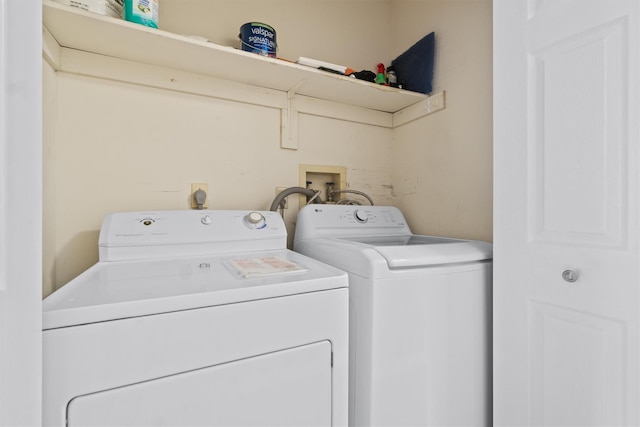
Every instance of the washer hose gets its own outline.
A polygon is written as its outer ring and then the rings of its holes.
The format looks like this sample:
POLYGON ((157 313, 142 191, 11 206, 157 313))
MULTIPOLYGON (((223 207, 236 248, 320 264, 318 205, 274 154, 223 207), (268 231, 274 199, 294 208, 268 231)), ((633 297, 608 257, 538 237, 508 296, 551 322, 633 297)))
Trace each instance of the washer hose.
MULTIPOLYGON (((345 189, 343 190, 333 190, 330 192, 335 193, 351 193, 359 195, 365 198, 369 201, 370 205, 373 206, 374 204, 372 198, 363 192, 357 190, 345 189)), ((339 204, 361 204, 355 201, 351 200, 346 199, 348 200, 341 200, 336 203, 339 204)))
POLYGON ((278 194, 273 201, 270 208, 270 211, 277 211, 281 204, 283 204, 285 198, 293 194, 301 194, 305 195, 309 198, 310 202, 318 203, 322 203, 319 193, 311 189, 300 187, 291 187, 285 189, 278 194))

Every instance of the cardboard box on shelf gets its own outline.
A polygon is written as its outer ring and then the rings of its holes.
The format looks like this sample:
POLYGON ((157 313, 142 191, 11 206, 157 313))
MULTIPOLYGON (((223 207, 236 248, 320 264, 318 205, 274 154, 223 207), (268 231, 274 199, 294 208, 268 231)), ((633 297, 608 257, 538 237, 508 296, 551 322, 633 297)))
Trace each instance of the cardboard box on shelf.
POLYGON ((123 0, 54 0, 58 3, 88 11, 116 18, 122 18, 123 10, 123 0))

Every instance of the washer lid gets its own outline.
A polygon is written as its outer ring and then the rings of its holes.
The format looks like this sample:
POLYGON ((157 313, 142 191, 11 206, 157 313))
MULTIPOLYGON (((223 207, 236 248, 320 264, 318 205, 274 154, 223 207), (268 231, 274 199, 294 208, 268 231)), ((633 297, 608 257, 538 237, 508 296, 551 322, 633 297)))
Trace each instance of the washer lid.
POLYGON ((348 283, 346 273, 300 254, 285 249, 276 251, 261 251, 187 258, 102 262, 98 263, 43 300, 43 329, 49 329, 176 311, 256 300, 347 287, 348 283))
POLYGON ((455 239, 421 235, 402 235, 398 236, 385 236, 355 237, 340 239, 358 243, 371 247, 385 258, 389 268, 397 268, 418 267, 447 264, 460 263, 488 260, 492 258, 492 245, 486 242, 455 239))

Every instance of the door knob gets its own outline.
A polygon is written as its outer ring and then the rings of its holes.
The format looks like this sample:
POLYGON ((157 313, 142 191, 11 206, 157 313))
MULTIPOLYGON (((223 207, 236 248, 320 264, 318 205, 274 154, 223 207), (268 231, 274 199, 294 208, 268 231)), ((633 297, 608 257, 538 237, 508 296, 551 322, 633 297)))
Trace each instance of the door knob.
POLYGON ((562 278, 567 282, 572 283, 577 281, 578 279, 578 273, 572 270, 566 270, 562 272, 562 278))

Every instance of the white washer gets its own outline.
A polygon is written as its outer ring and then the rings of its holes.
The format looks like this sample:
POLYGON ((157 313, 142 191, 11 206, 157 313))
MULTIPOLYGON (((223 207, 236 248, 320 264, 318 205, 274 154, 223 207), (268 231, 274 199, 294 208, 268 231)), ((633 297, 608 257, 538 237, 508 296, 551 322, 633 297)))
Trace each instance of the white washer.
POLYGON ((348 282, 346 273, 286 249, 286 229, 280 216, 274 212, 218 211, 168 211, 114 214, 106 216, 99 238, 99 262, 43 301, 43 330, 44 371, 43 386, 43 424, 49 426, 237 426, 348 425, 348 282))
POLYGON ((401 212, 394 207, 376 206, 308 205, 298 213, 294 245, 294 250, 342 269, 348 272, 351 304, 350 323, 350 425, 364 426, 491 426, 491 305, 492 247, 489 243, 418 235, 412 234, 401 212))

